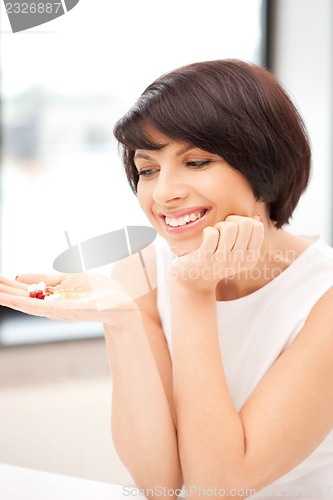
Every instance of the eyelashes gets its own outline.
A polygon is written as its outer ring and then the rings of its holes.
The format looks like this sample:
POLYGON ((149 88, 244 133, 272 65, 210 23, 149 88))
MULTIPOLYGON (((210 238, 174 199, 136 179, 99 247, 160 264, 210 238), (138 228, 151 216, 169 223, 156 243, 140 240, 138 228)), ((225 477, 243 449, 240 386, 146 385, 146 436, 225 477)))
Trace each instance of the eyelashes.
POLYGON ((200 168, 205 166, 211 163, 213 161, 209 159, 210 160, 206 159, 208 160, 204 160, 192 161, 186 162, 186 165, 189 166, 196 168, 200 168))
MULTIPOLYGON (((194 169, 199 169, 204 167, 210 164, 214 160, 208 159, 207 160, 189 161, 185 163, 185 165, 194 169)), ((160 170, 157 169, 141 169, 138 173, 139 176, 143 178, 148 178, 154 176, 152 175, 160 170)))
POLYGON ((138 175, 142 177, 149 177, 158 170, 152 169, 145 169, 147 170, 142 170, 138 172, 138 175))

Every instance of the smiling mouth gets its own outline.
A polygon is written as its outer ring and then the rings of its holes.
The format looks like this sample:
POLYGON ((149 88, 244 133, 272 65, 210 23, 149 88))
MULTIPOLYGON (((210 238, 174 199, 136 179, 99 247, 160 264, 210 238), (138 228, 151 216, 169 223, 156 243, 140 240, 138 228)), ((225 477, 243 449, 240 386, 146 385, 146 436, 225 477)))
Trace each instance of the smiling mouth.
POLYGON ((192 213, 187 214, 177 218, 169 216, 163 216, 164 223, 164 227, 167 232, 171 234, 174 233, 176 234, 189 231, 193 228, 193 229, 201 224, 201 219, 205 217, 207 213, 211 212, 211 208, 207 208, 199 211, 199 210, 192 213))
POLYGON ((164 219, 167 226, 172 227, 181 227, 189 225, 203 217, 208 210, 209 209, 204 209, 202 210, 203 211, 190 213, 178 218, 165 216, 164 219))

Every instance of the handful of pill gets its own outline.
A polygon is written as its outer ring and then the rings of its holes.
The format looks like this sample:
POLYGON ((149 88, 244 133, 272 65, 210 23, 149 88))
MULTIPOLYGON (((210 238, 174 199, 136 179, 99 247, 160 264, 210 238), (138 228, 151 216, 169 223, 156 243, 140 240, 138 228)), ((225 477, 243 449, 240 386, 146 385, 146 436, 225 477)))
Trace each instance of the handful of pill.
POLYGON ((54 287, 47 286, 45 282, 39 282, 41 283, 28 285, 27 290, 31 298, 35 298, 43 300, 55 300, 60 298, 65 299, 75 299, 79 297, 75 289, 58 289, 54 287))

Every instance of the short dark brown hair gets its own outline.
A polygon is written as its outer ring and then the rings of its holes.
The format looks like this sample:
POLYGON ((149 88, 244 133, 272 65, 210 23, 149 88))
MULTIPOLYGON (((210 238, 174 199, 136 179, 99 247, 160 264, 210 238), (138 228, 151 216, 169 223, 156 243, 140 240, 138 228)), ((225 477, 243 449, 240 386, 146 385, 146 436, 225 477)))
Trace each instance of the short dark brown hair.
POLYGON ((121 145, 126 175, 132 189, 136 194, 139 176, 133 160, 136 149, 156 150, 162 147, 151 140, 147 131, 150 126, 173 139, 182 141, 222 157, 229 164, 243 174, 251 186, 255 197, 268 205, 270 217, 278 229, 288 222, 309 180, 311 155, 307 133, 303 121, 293 103, 272 73, 262 67, 237 60, 227 59, 195 63, 175 70, 162 76, 148 86, 136 103, 115 125, 114 134, 121 145))

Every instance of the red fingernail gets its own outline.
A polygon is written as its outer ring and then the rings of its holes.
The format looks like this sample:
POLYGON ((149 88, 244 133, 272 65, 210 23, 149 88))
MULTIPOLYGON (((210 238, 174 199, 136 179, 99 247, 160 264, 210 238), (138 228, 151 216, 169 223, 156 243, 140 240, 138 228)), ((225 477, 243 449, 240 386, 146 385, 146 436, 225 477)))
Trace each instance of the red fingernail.
POLYGON ((16 281, 19 277, 19 276, 18 274, 15 278, 16 281))

